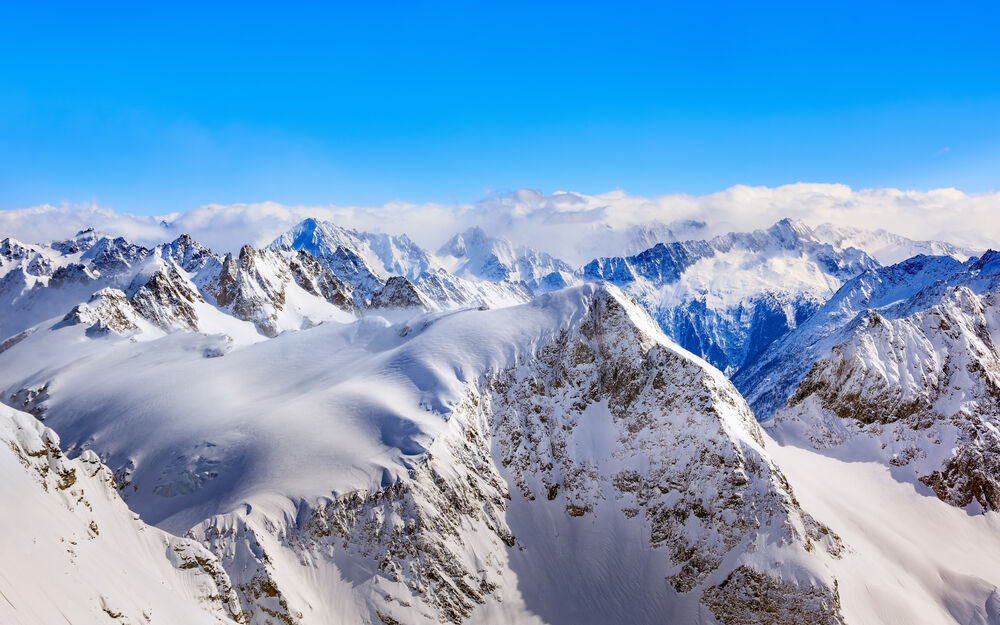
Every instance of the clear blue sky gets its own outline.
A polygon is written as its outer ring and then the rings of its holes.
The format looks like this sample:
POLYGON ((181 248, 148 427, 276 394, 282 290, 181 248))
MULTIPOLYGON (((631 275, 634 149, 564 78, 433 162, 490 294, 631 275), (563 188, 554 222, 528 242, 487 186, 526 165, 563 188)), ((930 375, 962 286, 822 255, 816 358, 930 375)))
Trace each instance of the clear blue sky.
POLYGON ((398 198, 416 201, 470 201, 483 196, 483 189, 569 189, 592 193, 621 188, 634 194, 707 193, 738 183, 772 185, 808 181, 923 189, 949 185, 975 193, 1000 189, 1000 9, 993 3, 840 3, 736 4, 436 3, 383 1, 335 5, 303 3, 193 5, 85 3, 5 2, 0 10, 0 208, 94 200, 121 210, 154 214, 206 203, 274 200, 289 203, 381 203, 398 198))

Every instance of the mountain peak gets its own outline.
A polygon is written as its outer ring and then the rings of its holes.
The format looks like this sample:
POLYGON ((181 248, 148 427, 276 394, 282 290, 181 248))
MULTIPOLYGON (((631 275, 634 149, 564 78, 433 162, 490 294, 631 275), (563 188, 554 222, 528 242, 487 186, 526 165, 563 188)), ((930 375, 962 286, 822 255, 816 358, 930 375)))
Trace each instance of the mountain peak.
POLYGON ((814 241, 815 238, 811 229, 804 222, 785 217, 766 230, 769 234, 783 244, 795 244, 801 241, 814 241))

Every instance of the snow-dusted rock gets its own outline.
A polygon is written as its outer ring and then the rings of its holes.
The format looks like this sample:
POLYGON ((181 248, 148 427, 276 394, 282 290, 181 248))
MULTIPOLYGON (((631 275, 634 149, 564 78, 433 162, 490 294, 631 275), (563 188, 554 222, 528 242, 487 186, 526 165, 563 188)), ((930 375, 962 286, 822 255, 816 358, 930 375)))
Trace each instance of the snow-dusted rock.
POLYGON ((819 356, 775 417, 773 426, 780 437, 840 454, 853 453, 888 464, 899 478, 924 484, 939 498, 953 505, 981 511, 1000 510, 1000 352, 993 338, 1000 329, 996 313, 1000 284, 1000 262, 995 252, 988 252, 981 259, 965 264, 948 279, 927 284, 920 272, 908 274, 912 280, 926 284, 909 297, 880 308, 863 310, 846 326, 837 330, 830 350, 819 356))
POLYGON ((67 314, 63 321, 70 323, 87 325, 90 332, 99 333, 114 332, 118 334, 128 334, 140 330, 138 316, 128 300, 124 292, 111 288, 105 288, 93 294, 86 304, 80 304, 67 314))
POLYGON ((303 250, 311 254, 354 292, 356 305, 362 309, 367 307, 375 296, 392 276, 402 276, 412 283, 434 309, 448 309, 486 306, 495 307, 523 303, 533 296, 532 290, 521 280, 502 280, 494 283, 471 274, 465 277, 457 275, 448 270, 442 260, 419 247, 404 235, 397 236, 362 232, 344 228, 330 222, 307 219, 276 239, 269 247, 278 250, 303 250))

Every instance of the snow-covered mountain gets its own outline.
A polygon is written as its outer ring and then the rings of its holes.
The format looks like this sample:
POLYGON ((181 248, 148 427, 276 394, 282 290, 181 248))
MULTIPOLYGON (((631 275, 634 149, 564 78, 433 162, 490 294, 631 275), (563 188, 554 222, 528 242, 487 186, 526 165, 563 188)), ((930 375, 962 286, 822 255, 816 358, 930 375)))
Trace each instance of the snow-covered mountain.
POLYGON ((920 256, 886 267, 849 244, 785 219, 769 229, 693 241, 660 243, 638 253, 598 259, 574 271, 557 259, 473 228, 431 254, 403 236, 375 235, 307 219, 268 246, 219 255, 187 236, 149 248, 89 231, 46 245, 0 241, 0 388, 0 466, 0 503, 14 512, 0 521, 0 557, 18 577, 0 570, 0 622, 168 622, 318 625, 338 623, 504 623, 907 624, 918 622, 1000 625, 1000 441, 999 258, 993 251, 966 263, 949 256, 920 256))
POLYGON ((748 622, 765 609, 751 598, 765 593, 810 622, 839 624, 839 597, 827 563, 844 549, 836 534, 801 508, 765 451, 763 433, 726 377, 666 339, 649 316, 612 286, 568 289, 516 308, 427 315, 400 327, 367 321, 319 326, 206 359, 214 338, 192 333, 172 333, 149 343, 108 336, 88 339, 80 326, 43 327, 8 349, 0 362, 0 384, 6 396, 44 387, 44 398, 33 406, 64 438, 72 453, 91 450, 112 466, 130 506, 159 527, 196 538, 218 555, 254 622, 265 622, 272 612, 291 622, 426 621, 603 622, 626 613, 632 622, 657 622, 668 614, 685 621, 706 610, 723 622, 748 622))
POLYGON ((536 292, 547 292, 568 286, 572 281, 573 268, 566 263, 547 254, 524 246, 516 246, 506 239, 490 237, 478 226, 454 236, 438 250, 437 256, 454 273, 460 276, 496 282, 513 281, 523 281, 536 292))
POLYGON ((306 254, 288 253, 244 247, 238 255, 218 256, 185 235, 172 242, 151 248, 134 245, 121 238, 111 239, 86 230, 73 239, 46 245, 25 245, 7 238, 0 245, 0 304, 6 312, 0 319, 0 335, 6 338, 28 331, 37 323, 59 316, 69 323, 86 323, 96 331, 143 333, 155 336, 178 329, 223 334, 247 342, 332 319, 350 319, 352 307, 349 288, 306 254))
POLYGON ((939 256, 950 256, 962 262, 982 253, 982 251, 941 241, 925 240, 914 240, 883 230, 867 230, 834 225, 827 223, 816 227, 813 231, 814 236, 819 240, 841 248, 853 247, 864 251, 885 265, 895 264, 918 255, 939 256))
POLYGON ((785 219, 766 230, 720 236, 706 241, 690 241, 661 244, 633 256, 595 259, 579 272, 584 280, 606 280, 621 287, 640 301, 654 316, 669 336, 729 374, 752 363, 771 343, 802 323, 846 281, 879 263, 861 251, 853 248, 844 249, 819 241, 805 224, 785 219))
POLYGON ((898 265, 865 274, 845 286, 820 313, 777 345, 761 369, 736 378, 758 409, 758 416, 774 414, 775 432, 783 439, 816 446, 836 455, 852 454, 861 459, 885 462, 899 479, 912 482, 946 502, 975 511, 1000 509, 1000 390, 1000 351, 993 337, 1000 337, 1000 318, 996 315, 1000 285, 1000 255, 991 251, 964 264, 947 257, 917 257, 898 265))
POLYGON ((480 280, 476 275, 471 280, 456 275, 447 270, 440 260, 415 244, 406 236, 366 233, 340 227, 331 222, 306 219, 288 232, 278 237, 271 245, 272 249, 288 251, 295 250, 306 251, 351 286, 362 297, 355 302, 362 307, 373 298, 391 276, 402 276, 412 283, 427 304, 437 309, 447 309, 480 306, 503 306, 526 302, 533 295, 531 288, 519 279, 480 280))

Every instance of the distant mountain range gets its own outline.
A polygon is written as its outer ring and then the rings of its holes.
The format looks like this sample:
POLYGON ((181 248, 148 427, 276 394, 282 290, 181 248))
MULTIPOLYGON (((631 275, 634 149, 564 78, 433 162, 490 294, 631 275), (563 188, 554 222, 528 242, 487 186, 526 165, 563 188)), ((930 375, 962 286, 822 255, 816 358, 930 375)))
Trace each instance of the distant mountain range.
POLYGON ((55 243, 0 240, 0 500, 7 512, 0 521, 0 623, 340 623, 698 623, 703 624, 1000 623, 1000 516, 1000 256, 943 243, 783 220, 764 230, 682 241, 658 226, 632 233, 644 247, 574 265, 474 227, 457 234, 432 253, 404 236, 363 232, 308 218, 266 245, 219 255, 186 235, 150 248, 88 229, 55 243))

